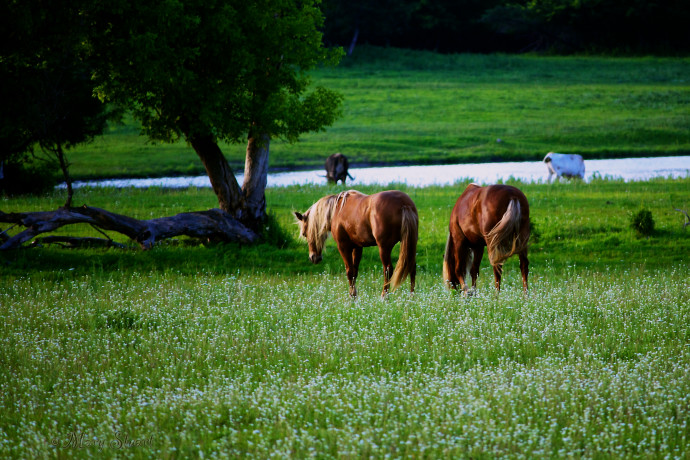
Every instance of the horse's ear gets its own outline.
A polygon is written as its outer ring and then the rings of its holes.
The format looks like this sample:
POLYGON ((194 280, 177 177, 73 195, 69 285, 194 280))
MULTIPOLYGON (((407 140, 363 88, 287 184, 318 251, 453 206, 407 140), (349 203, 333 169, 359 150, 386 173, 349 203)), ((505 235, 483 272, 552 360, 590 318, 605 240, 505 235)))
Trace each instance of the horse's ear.
POLYGON ((304 216, 300 213, 296 211, 294 211, 294 214, 298 221, 303 221, 304 216))

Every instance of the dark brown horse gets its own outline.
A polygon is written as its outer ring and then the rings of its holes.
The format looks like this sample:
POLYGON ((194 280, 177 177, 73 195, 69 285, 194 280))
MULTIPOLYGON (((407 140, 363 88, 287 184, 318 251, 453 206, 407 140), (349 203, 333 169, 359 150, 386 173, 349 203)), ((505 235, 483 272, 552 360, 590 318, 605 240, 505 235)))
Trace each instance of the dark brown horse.
POLYGON ((529 205, 525 195, 517 188, 506 185, 493 185, 482 187, 476 184, 470 184, 457 200, 450 217, 449 233, 444 256, 443 274, 444 280, 454 288, 460 287, 467 296, 468 290, 466 277, 468 273, 472 280, 472 289, 476 290, 476 281, 485 246, 494 272, 496 290, 500 292, 500 284, 503 264, 511 255, 518 254, 524 291, 528 289, 528 263, 527 253, 530 234, 529 205))
POLYGON ((409 274, 411 283, 411 292, 414 292, 416 269, 416 250, 418 234, 418 214, 414 203, 407 194, 397 191, 384 191, 369 196, 353 190, 322 198, 310 207, 304 214, 294 213, 300 225, 300 235, 307 240, 309 247, 309 259, 315 264, 322 260, 322 251, 329 232, 335 240, 346 267, 350 295, 355 298, 357 293, 355 284, 363 247, 378 245, 380 257, 384 270, 383 297, 389 290, 395 290, 409 274), (394 271, 392 271, 391 251, 397 242, 401 242, 399 258, 394 271))
POLYGON ((348 172, 349 164, 347 157, 340 153, 336 153, 329 156, 326 161, 325 165, 326 173, 326 177, 328 182, 336 183, 341 180, 344 185, 347 178, 354 179, 348 172))

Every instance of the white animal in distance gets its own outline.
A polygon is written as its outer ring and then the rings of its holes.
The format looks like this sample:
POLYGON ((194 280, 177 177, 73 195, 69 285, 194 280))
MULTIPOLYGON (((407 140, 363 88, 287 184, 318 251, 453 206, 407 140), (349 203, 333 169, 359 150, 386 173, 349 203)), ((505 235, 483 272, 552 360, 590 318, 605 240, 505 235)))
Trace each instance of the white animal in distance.
POLYGON ((563 154, 551 152, 545 156, 543 161, 546 163, 549 173, 548 181, 551 181, 554 175, 558 178, 562 177, 569 178, 576 178, 584 179, 585 169, 584 161, 582 156, 577 154, 563 154))

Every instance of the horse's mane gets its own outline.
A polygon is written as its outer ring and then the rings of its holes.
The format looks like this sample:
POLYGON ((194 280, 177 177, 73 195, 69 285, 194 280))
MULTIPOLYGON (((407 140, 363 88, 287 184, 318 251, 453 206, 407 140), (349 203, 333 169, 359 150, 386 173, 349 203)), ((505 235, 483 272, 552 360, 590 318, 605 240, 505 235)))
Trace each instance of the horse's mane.
POLYGON ((324 247, 331 225, 331 220, 340 201, 340 209, 344 204, 347 197, 354 190, 350 190, 327 196, 322 198, 312 205, 308 211, 309 217, 307 221, 306 236, 307 241, 312 242, 315 246, 316 251, 320 253, 324 247))

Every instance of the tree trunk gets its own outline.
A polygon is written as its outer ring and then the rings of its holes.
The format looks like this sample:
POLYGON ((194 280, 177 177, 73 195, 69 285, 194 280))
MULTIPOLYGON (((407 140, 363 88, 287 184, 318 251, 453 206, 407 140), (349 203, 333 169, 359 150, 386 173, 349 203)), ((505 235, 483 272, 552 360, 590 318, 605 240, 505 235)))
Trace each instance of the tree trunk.
POLYGON ((217 143, 210 134, 205 136, 186 136, 195 151, 200 158, 205 168, 210 180, 213 190, 218 199, 220 209, 230 214, 241 221, 243 217, 242 213, 244 206, 242 193, 232 170, 217 143))
POLYGON ((267 180, 269 157, 270 136, 266 134, 255 136, 251 136, 248 141, 246 153, 244 179, 242 189, 244 197, 244 207, 242 221, 255 231, 259 230, 261 223, 266 219, 266 204, 265 191, 267 184, 267 180))
POLYGON ((188 136, 188 139, 204 165, 215 193, 218 198, 220 208, 233 216, 249 228, 257 232, 266 216, 266 206, 265 191, 267 184, 269 157, 270 136, 266 134, 250 135, 247 144, 244 175, 244 179, 241 190, 232 170, 215 140, 210 136, 188 136))

